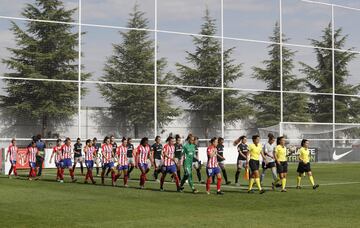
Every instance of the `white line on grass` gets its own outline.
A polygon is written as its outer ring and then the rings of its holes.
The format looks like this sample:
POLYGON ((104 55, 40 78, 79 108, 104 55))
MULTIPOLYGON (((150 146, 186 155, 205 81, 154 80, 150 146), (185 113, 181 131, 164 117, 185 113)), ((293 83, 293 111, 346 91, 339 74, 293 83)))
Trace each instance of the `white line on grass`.
MULTIPOLYGON (((320 186, 330 186, 343 185, 347 185, 360 184, 360 182, 339 182, 335 183, 320 183, 320 186)), ((226 189, 233 189, 246 190, 248 189, 247 186, 236 186, 222 185, 221 187, 226 189)), ((194 183, 195 186, 199 186, 203 187, 207 186, 204 184, 194 183)), ((51 174, 43 174, 43 176, 50 176, 54 177, 57 175, 51 174)), ((171 185, 175 184, 176 183, 170 182, 164 182, 164 184, 171 185)), ((139 182, 139 180, 134 180, 130 179, 127 181, 131 182, 136 183, 134 182, 139 182)), ((294 188, 297 186, 293 185, 291 185, 286 187, 290 188, 294 188)), ((303 187, 312 187, 312 185, 300 185, 303 187)), ((102 177, 96 176, 94 176, 94 179, 99 179, 102 177)), ((152 184, 156 183, 158 183, 152 180, 149 180, 152 184)), ((268 190, 272 189, 269 187, 264 187, 264 189, 268 190)), ((81 181, 80 178, 77 178, 78 181, 81 181)), ((106 179, 109 179, 107 176, 106 179)), ((85 177, 81 176, 79 177, 83 177, 83 178, 85 177)))

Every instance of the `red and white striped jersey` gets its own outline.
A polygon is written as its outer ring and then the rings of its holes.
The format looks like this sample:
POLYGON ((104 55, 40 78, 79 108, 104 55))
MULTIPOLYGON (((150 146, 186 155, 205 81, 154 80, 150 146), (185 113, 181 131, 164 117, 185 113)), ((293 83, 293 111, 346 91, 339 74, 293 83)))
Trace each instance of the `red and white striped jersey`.
POLYGON ((216 155, 212 157, 209 156, 214 152, 212 151, 216 151, 218 149, 214 146, 212 145, 207 148, 208 161, 207 164, 208 169, 209 168, 213 168, 218 167, 217 157, 216 155))
POLYGON ((128 164, 127 151, 128 147, 123 145, 120 145, 117 149, 116 153, 118 158, 118 164, 121 166, 129 165, 128 164))
POLYGON ((61 148, 62 154, 62 158, 65 159, 71 159, 72 157, 73 149, 71 145, 67 146, 65 143, 61 148))
POLYGON ((36 156, 38 152, 38 148, 36 147, 28 147, 27 152, 29 162, 33 162, 32 163, 36 162, 36 156))
POLYGON ((150 151, 150 147, 151 146, 147 145, 145 147, 141 145, 140 144, 137 148, 138 160, 139 158, 138 162, 141 163, 147 163, 147 161, 150 151))
POLYGON ((93 146, 89 147, 85 146, 84 149, 85 156, 85 160, 90 161, 92 161, 94 158, 95 152, 96 154, 96 148, 93 146))
POLYGON ((164 146, 163 151, 164 155, 163 154, 164 164, 166 166, 171 166, 175 164, 173 160, 174 159, 175 151, 175 147, 176 146, 167 144, 165 145, 164 146), (166 158, 165 156, 166 154, 167 156, 166 158))
POLYGON ((113 148, 111 144, 107 145, 108 144, 103 144, 102 147, 102 153, 103 163, 109 163, 113 161, 112 158, 112 156, 113 148))
POLYGON ((53 148, 53 154, 55 154, 55 162, 60 162, 62 159, 62 152, 61 148, 63 147, 59 146, 56 146, 54 147, 53 148))
POLYGON ((16 161, 17 159, 17 154, 18 148, 12 144, 10 144, 8 148, 7 154, 8 154, 10 161, 16 161))

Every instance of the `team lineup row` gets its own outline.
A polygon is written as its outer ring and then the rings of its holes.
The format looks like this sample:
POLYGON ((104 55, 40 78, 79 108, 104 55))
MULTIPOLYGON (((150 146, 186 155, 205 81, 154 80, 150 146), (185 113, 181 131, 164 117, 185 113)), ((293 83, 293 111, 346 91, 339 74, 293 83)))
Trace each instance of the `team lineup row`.
MULTIPOLYGON (((80 162, 82 174, 83 155, 83 151, 87 170, 84 182, 88 183, 89 179, 94 185, 93 169, 95 165, 98 173, 102 166, 101 179, 103 185, 106 177, 110 172, 112 184, 114 187, 118 179, 123 176, 124 187, 128 187, 128 179, 134 168, 140 169, 140 188, 144 188, 150 168, 154 167, 153 177, 160 182, 160 188, 162 192, 166 175, 170 174, 176 185, 177 191, 181 192, 184 188, 184 183, 188 182, 193 193, 198 193, 193 184, 192 169, 195 168, 199 182, 205 183, 201 180, 201 163, 197 146, 198 138, 189 133, 183 145, 180 135, 167 137, 164 147, 161 143, 161 138, 157 136, 154 144, 150 147, 148 138, 142 138, 137 148, 131 142, 131 138, 122 138, 121 143, 118 147, 113 136, 104 138, 103 144, 99 145, 96 138, 92 140, 88 139, 83 148, 79 137, 73 147, 70 137, 64 140, 58 139, 50 157, 50 163, 54 160, 57 170, 56 180, 62 183, 64 179, 64 170, 68 169, 72 182, 76 181, 74 173, 76 163, 80 162), (184 173, 181 179, 181 168, 183 168, 184 173), (161 173, 161 180, 157 179, 161 173)), ((248 145, 246 136, 241 136, 233 142, 238 149, 237 170, 235 176, 235 185, 240 187, 239 180, 241 169, 245 169, 244 176, 249 180, 248 193, 254 193, 253 186, 255 182, 261 195, 266 191, 262 187, 262 182, 265 176, 266 170, 271 170, 273 180, 272 189, 281 188, 281 192, 286 192, 286 181, 288 169, 287 156, 296 151, 287 149, 285 137, 276 138, 269 133, 267 143, 263 146, 258 135, 252 137, 253 144, 248 145), (262 172, 260 176, 260 160, 262 160, 262 172)), ((224 139, 215 137, 210 140, 210 144, 207 148, 206 181, 206 193, 210 195, 210 185, 217 177, 217 194, 221 195, 225 194, 221 191, 222 177, 224 177, 226 185, 231 183, 228 179, 225 167, 224 146, 224 139)), ((299 158, 297 182, 297 188, 301 189, 301 177, 307 173, 314 190, 320 186, 314 182, 311 170, 310 163, 309 141, 305 139, 301 143, 301 147, 299 151, 299 158)), ((36 174, 36 159, 40 152, 34 139, 27 149, 27 154, 26 158, 29 163, 29 180, 37 179, 36 174)), ((10 161, 11 167, 8 174, 17 176, 16 163, 17 151, 16 140, 12 139, 5 159, 10 161)))

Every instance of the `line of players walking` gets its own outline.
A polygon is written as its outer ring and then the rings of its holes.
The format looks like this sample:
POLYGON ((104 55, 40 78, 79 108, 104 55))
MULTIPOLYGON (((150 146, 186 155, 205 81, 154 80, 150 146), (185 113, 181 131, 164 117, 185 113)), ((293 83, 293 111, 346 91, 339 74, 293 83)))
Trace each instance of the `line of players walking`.
MULTIPOLYGON (((84 182, 96 184, 93 174, 94 166, 96 170, 98 176, 101 166, 101 183, 105 185, 105 177, 111 174, 112 186, 116 186, 117 181, 122 175, 124 187, 128 187, 128 180, 134 168, 140 169, 140 189, 144 188, 150 168, 153 167, 153 176, 160 184, 160 190, 164 191, 164 182, 167 174, 170 174, 179 192, 183 191, 186 181, 194 194, 199 192, 194 186, 192 175, 193 167, 196 171, 198 182, 203 183, 201 172, 202 163, 199 157, 198 138, 190 133, 183 144, 180 135, 170 136, 166 139, 166 143, 162 146, 160 136, 155 137, 155 143, 150 146, 148 137, 142 138, 138 146, 133 146, 131 138, 122 138, 120 146, 115 141, 114 136, 106 136, 101 144, 97 143, 97 139, 87 139, 83 148, 80 138, 73 146, 70 138, 66 138, 63 143, 61 139, 57 140, 50 158, 50 163, 54 161, 57 168, 56 180, 63 183, 65 169, 69 169, 69 174, 72 182, 76 182, 75 173, 76 164, 80 162, 81 174, 83 174, 83 151, 87 170, 84 182), (185 173, 181 176, 182 167, 185 173), (74 165, 71 159, 74 158, 74 165)), ((263 146, 258 135, 252 137, 253 144, 248 145, 246 136, 241 136, 233 142, 238 150, 237 168, 235 176, 235 185, 240 187, 239 180, 241 169, 245 170, 244 176, 249 178, 248 193, 254 193, 252 185, 257 184, 260 195, 266 191, 261 186, 268 169, 272 173, 272 190, 281 187, 281 192, 286 192, 286 184, 288 168, 286 157, 295 152, 296 148, 287 148, 285 137, 276 138, 269 133, 267 143, 263 146), (262 160, 262 171, 260 175, 260 160, 262 160)), ((228 178, 225 166, 224 147, 224 139, 215 137, 210 140, 207 150, 206 178, 206 193, 210 195, 210 185, 216 181, 216 194, 223 195, 221 190, 222 178, 224 177, 226 185, 231 184, 228 178)), ((297 188, 301 189, 301 177, 307 173, 314 190, 320 186, 314 182, 311 170, 310 163, 309 141, 305 139, 301 143, 301 147, 299 151, 299 158, 297 182, 297 188)), ((36 156, 40 153, 33 140, 27 149, 26 159, 30 163, 29 180, 36 180, 36 156)), ((12 139, 5 159, 10 161, 11 165, 8 175, 11 176, 12 172, 17 176, 16 163, 17 151, 16 140, 12 139)))

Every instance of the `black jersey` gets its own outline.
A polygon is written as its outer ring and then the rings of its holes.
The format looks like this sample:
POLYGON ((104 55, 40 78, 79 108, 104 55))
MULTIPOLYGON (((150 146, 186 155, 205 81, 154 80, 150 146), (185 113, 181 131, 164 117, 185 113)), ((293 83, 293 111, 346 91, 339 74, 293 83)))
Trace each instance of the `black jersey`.
POLYGON ((197 156, 198 157, 199 150, 197 145, 195 145, 195 154, 194 155, 193 162, 198 162, 197 156))
POLYGON ((151 148, 154 152, 154 159, 158 159, 161 160, 162 148, 163 150, 162 144, 158 144, 154 143, 151 147, 151 148))
POLYGON ((183 148, 182 144, 175 144, 175 158, 180 159, 181 159, 182 153, 182 146, 183 148))
POLYGON ((133 144, 128 144, 127 147, 127 156, 128 158, 132 158, 133 156, 133 152, 134 148, 133 144))
POLYGON ((217 151, 218 155, 219 155, 221 156, 217 156, 217 161, 220 162, 224 161, 223 157, 224 155, 223 156, 224 150, 224 145, 220 145, 220 143, 217 147, 217 151))
POLYGON ((238 151, 240 151, 246 156, 244 157, 239 154, 238 156, 238 160, 245 160, 248 158, 246 157, 248 153, 248 145, 246 144, 240 143, 238 146, 238 151))
POLYGON ((82 155, 82 144, 80 143, 75 143, 74 146, 74 152, 77 152, 75 153, 74 153, 74 157, 81 157, 82 155))
POLYGON ((112 150, 115 155, 117 148, 117 143, 115 142, 113 142, 112 146, 112 150))

